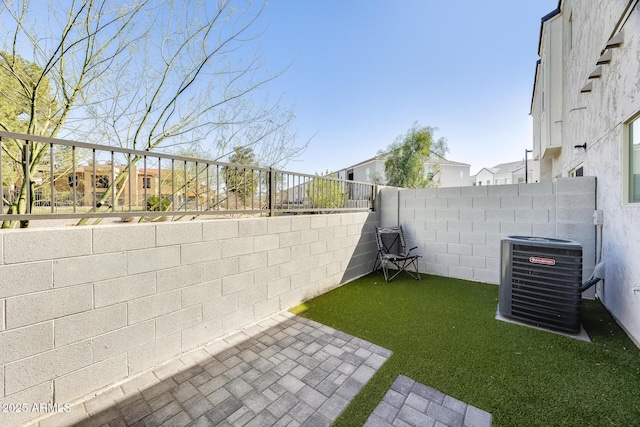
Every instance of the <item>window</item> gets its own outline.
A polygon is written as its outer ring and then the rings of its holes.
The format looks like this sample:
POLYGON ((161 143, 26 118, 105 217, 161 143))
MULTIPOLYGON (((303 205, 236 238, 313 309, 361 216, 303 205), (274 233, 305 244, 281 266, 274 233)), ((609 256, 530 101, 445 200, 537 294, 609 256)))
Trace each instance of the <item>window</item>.
POLYGON ((629 203, 640 203, 640 117, 637 117, 628 124, 627 132, 628 162, 628 174, 629 203))
POLYGON ((365 170, 366 180, 368 182, 372 181, 371 180, 370 173, 370 169, 368 166, 365 170))
POLYGON ((143 177, 142 180, 142 188, 145 188, 150 189, 151 187, 151 178, 149 177, 143 177))
POLYGON ((78 175, 76 174, 75 176, 71 175, 68 176, 68 183, 70 187, 78 187, 79 179, 78 175))
POLYGON ((570 177, 582 177, 584 174, 583 167, 581 164, 580 166, 570 171, 569 174, 570 177))
POLYGON ((425 168, 427 179, 428 180, 430 181, 434 179, 433 178, 435 174, 435 172, 432 165, 429 165, 428 168, 425 168))
POLYGON ((105 175, 99 175, 97 176, 96 177, 96 188, 108 188, 109 186, 109 177, 105 175))

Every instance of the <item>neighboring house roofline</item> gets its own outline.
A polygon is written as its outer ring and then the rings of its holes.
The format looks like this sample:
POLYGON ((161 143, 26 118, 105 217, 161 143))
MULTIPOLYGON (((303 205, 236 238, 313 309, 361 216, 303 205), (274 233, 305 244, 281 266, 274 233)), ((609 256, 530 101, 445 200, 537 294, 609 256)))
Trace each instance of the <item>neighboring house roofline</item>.
MULTIPOLYGON (((435 153, 431 153, 431 157, 426 161, 438 161, 436 162, 456 166, 469 166, 471 165, 462 162, 458 162, 449 160, 440 155, 435 153), (437 158, 432 158, 435 156, 437 158)), ((372 158, 365 160, 353 165, 343 168, 339 169, 339 171, 345 170, 346 171, 380 160, 381 161, 385 160, 387 153, 383 153, 372 158)))
POLYGON ((452 161, 445 159, 443 159, 443 161, 437 163, 445 164, 451 166, 458 166, 463 167, 470 166, 472 165, 468 164, 462 162, 452 161))
MULTIPOLYGON (((477 177, 482 171, 486 171, 493 175, 509 173, 514 174, 518 173, 524 169, 524 161, 514 161, 516 162, 511 162, 499 164, 492 167, 484 167, 478 171, 475 175, 469 177, 473 179, 477 177)), ((532 165, 529 165, 529 170, 533 170, 532 165)))
POLYGON ((347 170, 362 166, 366 164, 376 162, 374 161, 380 160, 385 156, 381 155, 380 156, 376 156, 372 158, 365 160, 353 165, 344 168, 338 169, 341 170, 347 170))
POLYGON ((484 167, 478 171, 474 176, 474 177, 478 175, 484 170, 485 170, 490 173, 493 174, 495 174, 495 172, 491 170, 491 168, 484 167))
MULTIPOLYGON (((431 156, 433 156, 437 157, 440 162, 443 163, 450 165, 465 166, 471 166, 470 164, 466 164, 466 163, 449 160, 442 156, 436 153, 431 153, 431 156)), ((431 159, 432 158, 428 159, 431 160, 431 159)))
POLYGON ((498 173, 508 172, 515 171, 524 167, 524 162, 525 161, 521 160, 519 161, 509 162, 498 164, 492 167, 491 169, 496 171, 498 173))

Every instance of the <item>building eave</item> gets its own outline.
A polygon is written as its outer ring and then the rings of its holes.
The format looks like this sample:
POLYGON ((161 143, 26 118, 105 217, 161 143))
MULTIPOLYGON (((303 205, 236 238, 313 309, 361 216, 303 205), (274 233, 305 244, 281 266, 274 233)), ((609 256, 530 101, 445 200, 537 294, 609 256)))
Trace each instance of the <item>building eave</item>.
MULTIPOLYGON (((557 8, 551 12, 541 18, 538 46, 538 56, 541 57, 542 39, 544 27, 545 23, 554 17, 561 13, 562 4, 562 0, 559 0, 557 8)), ((536 60, 536 68, 534 78, 530 110, 530 116, 533 112, 533 107, 535 98, 536 88, 541 63, 541 59, 536 60)))
POLYGON ((339 169, 340 171, 345 170, 345 171, 371 163, 373 163, 378 160, 382 160, 384 157, 384 155, 380 155, 369 159, 365 160, 353 165, 351 165, 347 167, 339 169))
POLYGON ((544 24, 549 20, 561 13, 562 0, 559 0, 557 8, 551 12, 541 18, 539 37, 538 51, 539 57, 541 52, 540 52, 542 45, 542 39, 544 24))
POLYGON ((541 62, 541 58, 536 61, 536 66, 533 85, 532 92, 529 115, 533 115, 533 111, 535 98, 537 84, 539 76, 541 62))

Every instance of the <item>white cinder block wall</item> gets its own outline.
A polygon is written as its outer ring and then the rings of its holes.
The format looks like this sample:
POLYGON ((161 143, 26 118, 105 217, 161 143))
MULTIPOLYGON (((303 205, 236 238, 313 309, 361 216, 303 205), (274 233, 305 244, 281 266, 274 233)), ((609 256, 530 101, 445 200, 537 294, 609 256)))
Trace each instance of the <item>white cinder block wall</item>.
POLYGON ((595 229, 593 214, 596 207, 596 182, 594 177, 577 178, 562 178, 546 183, 407 190, 386 188, 381 191, 381 223, 388 226, 402 224, 409 246, 418 246, 417 253, 423 255, 419 270, 432 274, 495 284, 499 284, 500 260, 500 242, 503 237, 514 235, 547 237, 574 240, 583 246, 583 281, 591 275, 595 264, 595 229))
MULTIPOLYGON (((516 234, 572 239, 582 244, 584 252, 584 279, 591 275, 595 259, 595 228, 592 217, 595 206, 595 178, 560 178, 551 183, 411 190, 383 188, 376 202, 376 213, 316 215, 178 223, 0 231, 0 403, 67 403, 274 313, 286 309, 371 271, 376 252, 373 225, 403 225, 410 244, 422 254, 421 272, 491 283, 499 282, 499 244, 502 237, 516 234)), ((2 421, 9 426, 41 414, 27 413, 2 414, 2 421)))
MULTIPOLYGON (((176 223, 1 231, 0 239, 0 405, 14 403, 66 403, 167 360, 174 356, 277 312, 288 308, 371 271, 375 254, 374 224, 380 222, 378 213, 354 213, 176 223)), ((41 415, 36 413, 2 413, 2 425, 11 425, 41 415)))

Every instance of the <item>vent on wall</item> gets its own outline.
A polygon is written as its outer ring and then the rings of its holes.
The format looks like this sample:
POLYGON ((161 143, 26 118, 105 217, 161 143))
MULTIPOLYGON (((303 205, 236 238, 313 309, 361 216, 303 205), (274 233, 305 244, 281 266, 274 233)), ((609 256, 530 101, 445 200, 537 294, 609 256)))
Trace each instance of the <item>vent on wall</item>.
POLYGON ((501 268, 499 310, 502 315, 530 324, 566 333, 578 333, 580 329, 580 317, 581 295, 579 291, 582 277, 582 248, 579 244, 567 240, 522 236, 510 236, 501 241, 501 268))

